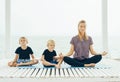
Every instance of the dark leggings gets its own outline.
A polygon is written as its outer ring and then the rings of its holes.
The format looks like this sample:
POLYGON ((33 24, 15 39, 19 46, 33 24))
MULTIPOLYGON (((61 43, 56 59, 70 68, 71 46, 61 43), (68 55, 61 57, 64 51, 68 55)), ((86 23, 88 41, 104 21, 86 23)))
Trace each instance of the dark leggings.
POLYGON ((97 55, 93 56, 93 57, 82 60, 74 59, 76 58, 71 58, 66 56, 63 58, 64 62, 65 62, 70 65, 74 67, 84 67, 84 64, 97 63, 102 59, 102 56, 100 55, 97 55))

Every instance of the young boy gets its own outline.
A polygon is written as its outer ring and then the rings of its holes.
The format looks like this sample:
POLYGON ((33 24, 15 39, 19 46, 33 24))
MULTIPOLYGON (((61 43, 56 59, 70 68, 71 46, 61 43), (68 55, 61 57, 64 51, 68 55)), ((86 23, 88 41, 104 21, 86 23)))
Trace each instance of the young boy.
POLYGON ((33 54, 33 53, 32 49, 28 46, 27 47, 28 41, 26 38, 27 37, 21 37, 19 40, 20 47, 17 48, 15 52, 16 54, 14 60, 10 62, 8 62, 8 66, 12 67, 21 66, 26 66, 36 64, 38 63, 38 60, 36 60, 33 54), (30 60, 30 56, 32 59, 33 60, 30 60))
POLYGON ((61 55, 62 55, 61 53, 58 57, 57 55, 55 49, 54 51, 55 45, 55 44, 54 40, 48 40, 47 45, 48 49, 45 49, 42 55, 41 59, 42 63, 44 66, 45 67, 53 67, 60 68, 60 65, 62 61, 61 55))

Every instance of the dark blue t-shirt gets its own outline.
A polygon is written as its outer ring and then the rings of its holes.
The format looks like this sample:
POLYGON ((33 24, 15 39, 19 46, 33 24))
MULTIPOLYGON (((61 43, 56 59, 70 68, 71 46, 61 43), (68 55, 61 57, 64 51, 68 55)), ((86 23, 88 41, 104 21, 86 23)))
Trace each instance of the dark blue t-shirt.
POLYGON ((56 51, 54 49, 51 53, 47 48, 45 51, 44 49, 43 56, 44 54, 44 59, 49 62, 53 61, 54 60, 53 57, 56 56, 56 51))
POLYGON ((15 53, 19 55, 19 59, 30 59, 30 55, 34 54, 33 53, 32 49, 29 47, 28 47, 24 50, 20 47, 18 47, 15 52, 15 53))

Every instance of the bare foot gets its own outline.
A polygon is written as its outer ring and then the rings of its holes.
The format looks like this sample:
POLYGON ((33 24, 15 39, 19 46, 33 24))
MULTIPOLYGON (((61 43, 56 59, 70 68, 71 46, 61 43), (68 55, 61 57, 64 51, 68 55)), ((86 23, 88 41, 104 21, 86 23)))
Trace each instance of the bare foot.
POLYGON ((56 68, 60 68, 60 65, 56 64, 58 65, 55 65, 56 68))
POLYGON ((89 63, 91 64, 86 64, 83 66, 88 67, 94 67, 95 65, 95 63, 89 63))

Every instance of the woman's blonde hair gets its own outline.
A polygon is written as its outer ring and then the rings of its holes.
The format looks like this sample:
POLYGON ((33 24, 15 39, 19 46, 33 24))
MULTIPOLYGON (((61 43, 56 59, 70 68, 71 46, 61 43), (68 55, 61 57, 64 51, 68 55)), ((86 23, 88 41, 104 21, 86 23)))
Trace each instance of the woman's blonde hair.
POLYGON ((81 23, 85 23, 86 25, 86 21, 85 20, 81 20, 78 24, 78 35, 80 39, 80 41, 84 40, 88 40, 88 36, 87 35, 85 31, 83 38, 79 30, 79 27, 81 23))
POLYGON ((21 39, 25 39, 27 43, 28 43, 28 42, 27 38, 23 36, 24 37, 20 37, 19 40, 19 45, 21 40, 21 39))
POLYGON ((51 44, 55 45, 55 41, 53 40, 48 40, 47 43, 47 47, 50 43, 51 44))

